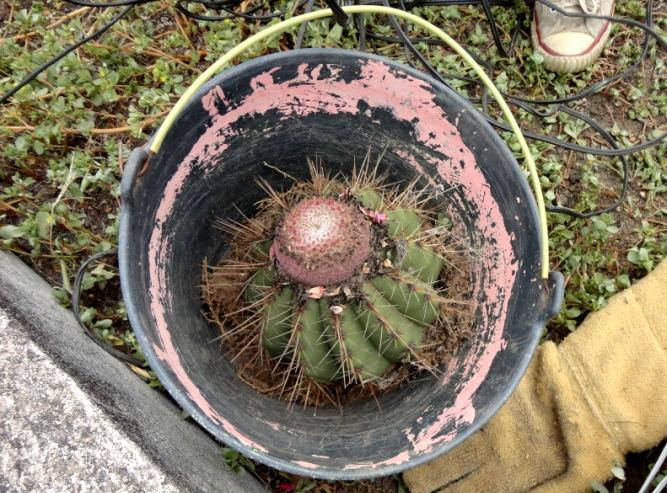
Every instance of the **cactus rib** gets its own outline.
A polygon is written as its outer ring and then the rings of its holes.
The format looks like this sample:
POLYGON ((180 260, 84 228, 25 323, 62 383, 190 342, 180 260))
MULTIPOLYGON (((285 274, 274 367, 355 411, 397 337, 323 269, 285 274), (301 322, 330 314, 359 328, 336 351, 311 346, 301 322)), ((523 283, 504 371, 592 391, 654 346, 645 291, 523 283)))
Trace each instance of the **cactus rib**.
POLYGON ((273 301, 265 308, 266 314, 262 328, 262 344, 273 357, 278 357, 283 354, 289 341, 292 328, 291 322, 293 313, 294 294, 291 288, 286 287, 282 289, 273 301))
POLYGON ((258 270, 249 280, 244 292, 244 296, 248 302, 255 303, 262 299, 268 289, 272 287, 275 279, 275 271, 272 269, 267 267, 258 270))
POLYGON ((400 238, 398 237, 410 238, 418 233, 422 225, 422 219, 419 215, 412 211, 404 208, 398 208, 387 212, 388 217, 387 224, 389 236, 393 238, 400 238))
POLYGON ((348 366, 352 368, 358 379, 362 382, 368 382, 376 379, 382 376, 390 367, 391 363, 381 355, 379 354, 378 350, 364 335, 363 329, 352 307, 348 304, 343 307, 343 313, 337 319, 339 323, 339 328, 344 345, 344 355, 347 359, 348 366))
POLYGON ((332 381, 336 378, 338 371, 332 356, 332 351, 323 329, 319 303, 311 299, 306 304, 300 315, 297 328, 296 345, 299 362, 303 367, 307 376, 319 381, 332 381))
POLYGON ((406 255, 400 266, 401 269, 410 273, 414 273, 420 280, 429 284, 433 284, 438 279, 443 266, 443 261, 438 254, 428 247, 421 247, 412 241, 408 246, 406 255))
POLYGON ((406 283, 401 283, 394 280, 387 276, 378 276, 369 281, 376 287, 383 297, 393 305, 410 320, 418 325, 425 326, 434 322, 438 315, 436 302, 432 301, 429 296, 419 291, 412 286, 406 283))
POLYGON ((422 328, 405 317, 395 306, 385 299, 382 295, 369 281, 362 285, 362 291, 368 306, 382 323, 383 328, 387 332, 386 336, 389 337, 389 333, 396 343, 403 351, 413 351, 422 344, 423 332, 422 328))

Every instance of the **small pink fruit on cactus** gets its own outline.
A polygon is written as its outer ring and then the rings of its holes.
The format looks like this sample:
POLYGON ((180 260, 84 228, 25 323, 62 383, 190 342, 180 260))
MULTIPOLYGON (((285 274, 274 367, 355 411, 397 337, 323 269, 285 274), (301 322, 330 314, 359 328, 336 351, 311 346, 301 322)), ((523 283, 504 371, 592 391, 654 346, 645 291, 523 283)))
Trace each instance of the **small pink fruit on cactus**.
POLYGON ((301 201, 286 214, 276 233, 276 237, 272 249, 280 270, 291 279, 309 286, 325 286, 335 284, 350 278, 370 254, 371 233, 370 224, 354 205, 329 198, 313 198, 301 201))

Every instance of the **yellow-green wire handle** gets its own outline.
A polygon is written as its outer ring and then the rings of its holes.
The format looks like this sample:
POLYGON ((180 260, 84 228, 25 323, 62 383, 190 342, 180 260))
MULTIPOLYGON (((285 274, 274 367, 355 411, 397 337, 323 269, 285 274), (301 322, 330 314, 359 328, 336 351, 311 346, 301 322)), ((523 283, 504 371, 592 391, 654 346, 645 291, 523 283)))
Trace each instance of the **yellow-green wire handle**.
MULTIPOLYGON (((424 19, 405 11, 385 6, 360 5, 341 7, 348 14, 386 14, 407 20, 421 27, 440 39, 456 52, 479 77, 499 105, 520 145, 525 163, 528 168, 537 203, 540 227, 540 238, 541 276, 548 279, 549 269, 548 233, 544 200, 536 166, 525 139, 510 109, 497 88, 475 60, 453 39, 442 30, 424 19)), ((208 80, 236 57, 248 49, 266 39, 284 32, 302 23, 332 16, 331 9, 322 9, 296 16, 266 28, 237 45, 214 63, 198 77, 183 94, 167 116, 155 135, 150 147, 151 153, 157 153, 170 127, 194 94, 208 80)))

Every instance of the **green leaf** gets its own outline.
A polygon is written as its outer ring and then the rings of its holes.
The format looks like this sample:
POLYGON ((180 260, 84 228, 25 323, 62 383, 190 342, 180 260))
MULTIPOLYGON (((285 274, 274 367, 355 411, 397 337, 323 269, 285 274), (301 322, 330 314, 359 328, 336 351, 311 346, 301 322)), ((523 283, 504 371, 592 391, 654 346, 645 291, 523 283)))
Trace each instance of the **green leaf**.
POLYGON ((25 233, 20 227, 13 225, 6 225, 1 227, 0 228, 0 238, 8 240, 14 239, 22 237, 25 233))
POLYGON ((626 274, 622 274, 616 277, 616 279, 619 285, 625 288, 629 288, 631 284, 630 277, 626 274))
POLYGON ((241 468, 239 461, 241 456, 239 452, 233 449, 229 448, 222 448, 221 451, 227 465, 232 471, 236 472, 240 472, 241 468))
POLYGON ((295 490, 295 493, 307 493, 307 492, 312 490, 319 485, 314 481, 310 479, 300 479, 295 490))
POLYGON ((41 155, 43 154, 45 149, 43 143, 37 140, 34 140, 32 146, 33 149, 37 155, 41 155))
POLYGON ((37 225, 38 231, 39 236, 44 239, 49 239, 49 234, 50 228, 52 224, 52 217, 50 213, 46 211, 40 211, 35 215, 35 220, 37 225))
POLYGON ((532 52, 531 57, 532 61, 537 65, 539 65, 543 64, 544 60, 544 58, 542 54, 535 50, 535 51, 532 52))
POLYGON ((641 267, 648 271, 652 270, 653 266, 653 261, 650 256, 649 251, 644 247, 634 247, 629 250, 627 255, 627 259, 632 263, 641 267))
POLYGON ((343 33, 343 27, 339 24, 335 24, 333 28, 331 28, 329 32, 327 37, 329 41, 338 42, 339 42, 343 33))
MULTIPOLYGON (((95 322, 93 326, 96 328, 103 329, 107 329, 111 327, 112 325, 112 320, 108 319, 103 319, 95 322)), ((122 341, 119 342, 122 344, 122 341)))
POLYGON ((28 145, 26 138, 22 135, 18 137, 17 137, 14 144, 17 150, 22 151, 26 150, 26 149, 28 145))
POLYGON ((106 269, 105 268, 104 264, 98 264, 91 272, 92 275, 101 277, 107 280, 109 280, 115 277, 116 277, 116 273, 108 270, 106 269))
POLYGON ((93 320, 97 313, 97 311, 94 307, 90 307, 83 310, 80 315, 81 322, 85 323, 83 324, 89 323, 93 320))
POLYGON ((625 482, 626 478, 625 472, 622 466, 615 466, 611 468, 611 470, 612 474, 618 479, 625 482))
POLYGON ((59 303, 64 306, 68 306, 70 299, 70 293, 69 293, 62 288, 58 287, 54 287, 52 292, 54 296, 59 303))
POLYGON ((124 341, 120 338, 116 336, 112 335, 107 335, 106 338, 112 345, 117 347, 121 347, 125 345, 124 341))

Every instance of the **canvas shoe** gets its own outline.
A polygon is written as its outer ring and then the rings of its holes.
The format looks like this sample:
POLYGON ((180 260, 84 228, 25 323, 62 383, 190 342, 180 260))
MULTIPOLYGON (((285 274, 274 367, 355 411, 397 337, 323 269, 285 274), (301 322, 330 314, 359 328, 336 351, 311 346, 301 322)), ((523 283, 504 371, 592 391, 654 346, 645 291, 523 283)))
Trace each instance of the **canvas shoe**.
MULTIPOLYGON (((545 67, 551 71, 563 73, 581 71, 594 62, 602 52, 610 33, 611 25, 609 21, 576 17, 567 17, 540 2, 536 2, 531 29, 531 36, 534 49, 543 55, 545 67)), ((554 4, 568 12, 611 16, 614 6, 614 0, 549 0, 554 4)))

